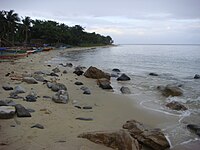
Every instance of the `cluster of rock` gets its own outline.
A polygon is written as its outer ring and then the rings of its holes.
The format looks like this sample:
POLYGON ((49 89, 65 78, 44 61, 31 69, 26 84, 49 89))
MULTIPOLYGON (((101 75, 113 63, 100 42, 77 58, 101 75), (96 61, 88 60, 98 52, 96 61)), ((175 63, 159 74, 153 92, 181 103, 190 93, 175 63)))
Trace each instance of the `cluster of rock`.
POLYGON ((135 120, 129 120, 131 121, 127 121, 123 126, 123 129, 122 129, 115 131, 110 131, 90 132, 84 133, 79 135, 78 137, 81 138, 85 138, 89 140, 98 144, 102 144, 108 147, 110 147, 114 149, 125 150, 141 150, 143 145, 144 146, 151 148, 155 150, 164 150, 170 147, 169 143, 165 136, 161 131, 160 129, 152 129, 135 120))

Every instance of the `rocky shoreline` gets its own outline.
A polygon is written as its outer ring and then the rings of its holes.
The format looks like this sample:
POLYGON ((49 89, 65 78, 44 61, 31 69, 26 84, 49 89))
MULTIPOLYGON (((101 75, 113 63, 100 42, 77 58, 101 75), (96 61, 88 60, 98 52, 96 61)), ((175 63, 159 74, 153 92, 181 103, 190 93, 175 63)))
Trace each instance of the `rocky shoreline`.
MULTIPOLYGON (((121 74, 119 69, 114 68, 111 74, 106 73, 95 67, 74 66, 69 62, 55 66, 49 65, 44 62, 63 52, 55 51, 46 53, 33 55, 28 58, 23 59, 12 62, 5 62, 1 63, 1 78, 0 82, 2 86, 0 92, 1 96, 0 107, 1 112, 0 115, 1 120, 0 127, 1 140, 0 147, 3 149, 28 149, 55 149, 52 147, 59 147, 56 149, 63 149, 67 146, 71 149, 110 149, 101 145, 93 144, 86 140, 77 137, 86 138, 96 143, 100 143, 112 148, 117 148, 122 150, 137 149, 145 149, 146 146, 156 150, 169 148, 170 144, 163 133, 158 128, 159 122, 171 124, 179 118, 173 117, 166 118, 161 115, 153 113, 133 105, 130 100, 122 95, 116 95, 111 92, 113 89, 110 82, 110 77, 115 77, 117 81, 122 82, 131 80, 131 78, 125 74, 121 74), (105 136, 107 140, 102 140, 102 136, 105 136), (151 127, 146 128, 143 123, 151 127), (151 119, 154 115, 158 118, 151 119), (127 138, 131 142, 127 143, 127 138), (127 124, 123 124, 128 120, 127 124), (151 120, 150 124, 148 120, 151 120), (124 129, 121 129, 122 125, 124 129), (41 131, 36 129, 42 129, 41 131), (88 133, 90 131, 96 131, 88 133)), ((172 85, 168 85, 165 87, 158 87, 164 96, 178 96, 183 93, 179 87, 172 85)), ((169 103, 166 106, 172 109, 185 111, 188 108, 176 103, 169 103)), ((128 87, 122 86, 120 90, 124 95, 132 93, 128 87)), ((195 125, 188 125, 189 128, 199 134, 199 126, 195 125)), ((153 73, 149 75, 157 76, 157 74, 153 73)))

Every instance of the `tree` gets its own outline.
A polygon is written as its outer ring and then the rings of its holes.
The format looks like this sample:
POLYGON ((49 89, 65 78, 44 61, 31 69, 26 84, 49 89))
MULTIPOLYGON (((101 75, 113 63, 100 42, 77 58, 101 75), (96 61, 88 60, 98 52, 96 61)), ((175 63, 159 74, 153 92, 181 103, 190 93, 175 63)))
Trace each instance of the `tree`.
POLYGON ((27 44, 28 36, 29 30, 30 32, 31 18, 26 16, 24 17, 26 18, 22 19, 22 21, 24 28, 25 34, 25 38, 24 43, 27 44))

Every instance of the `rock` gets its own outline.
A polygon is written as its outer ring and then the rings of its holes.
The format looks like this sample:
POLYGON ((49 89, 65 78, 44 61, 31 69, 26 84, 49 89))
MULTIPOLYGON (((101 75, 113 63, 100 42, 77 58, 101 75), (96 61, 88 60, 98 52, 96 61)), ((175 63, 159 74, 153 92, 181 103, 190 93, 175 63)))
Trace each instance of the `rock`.
POLYGON ((69 95, 68 95, 67 91, 63 90, 59 90, 52 98, 53 101, 57 103, 64 103, 64 104, 68 103, 69 99, 69 95))
POLYGON ((164 135, 161 131, 160 129, 151 129, 145 126, 141 123, 134 120, 129 120, 131 121, 127 121, 123 126, 124 129, 127 129, 131 136, 136 139, 141 143, 155 150, 164 150, 170 147, 169 143, 164 135))
POLYGON ((177 86, 173 85, 167 85, 166 87, 160 86, 157 87, 157 89, 158 89, 163 93, 161 94, 167 97, 170 96, 179 96, 183 95, 183 91, 177 86))
POLYGON ((83 83, 78 81, 73 84, 77 85, 83 85, 83 83))
POLYGON ((188 124, 187 127, 189 129, 195 133, 196 135, 200 136, 200 125, 190 124, 188 124))
POLYGON ((49 82, 46 83, 46 84, 48 88, 52 88, 53 83, 49 82))
POLYGON ((7 106, 7 105, 6 101, 0 100, 0 106, 7 106))
POLYGON ((77 108, 79 109, 82 109, 82 107, 77 105, 73 106, 77 108))
POLYGON ((170 109, 179 111, 181 111, 179 110, 184 111, 188 109, 183 105, 178 102, 174 101, 171 102, 167 104, 166 103, 166 107, 169 107, 170 109))
POLYGON ((51 70, 55 73, 59 73, 60 71, 61 70, 57 67, 51 70))
POLYGON ((64 69, 63 74, 67 74, 67 70, 65 70, 64 69))
POLYGON ((36 96, 32 95, 27 95, 26 97, 26 101, 29 102, 36 102, 37 98, 36 96))
POLYGON ((81 108, 86 109, 92 109, 92 107, 90 106, 84 106, 81 108))
POLYGON ((31 115, 27 109, 20 104, 19 104, 15 105, 15 106, 18 118, 19 117, 31 117, 31 115))
POLYGON ((49 96, 43 96, 43 98, 47 99, 51 99, 51 97, 49 96))
POLYGON ((108 73, 106 73, 99 69, 95 67, 90 66, 86 71, 84 74, 85 77, 89 78, 98 79, 105 78, 109 80, 110 80, 110 76, 111 77, 108 73))
POLYGON ((36 125, 31 126, 31 128, 35 128, 44 129, 44 126, 40 124, 34 124, 36 125))
POLYGON ((32 95, 36 97, 37 97, 37 95, 36 91, 32 90, 31 90, 28 95, 32 95))
POLYGON ((23 99, 25 98, 21 96, 17 96, 19 95, 13 92, 12 92, 8 95, 11 95, 7 98, 18 99, 23 99))
POLYGON ((15 87, 13 93, 17 94, 24 93, 27 91, 22 87, 18 85, 18 86, 15 87))
POLYGON ((111 70, 114 72, 118 72, 117 73, 121 72, 119 69, 115 68, 111 70))
POLYGON ((85 138, 93 142, 98 144, 102 144, 108 147, 110 147, 114 149, 121 150, 140 150, 141 148, 141 147, 137 141, 138 140, 133 139, 126 131, 121 129, 122 130, 116 131, 108 131, 92 132, 84 133, 79 135, 78 137, 81 138, 85 138))
POLYGON ((131 92, 129 88, 127 87, 122 86, 120 89, 120 90, 122 93, 123 94, 131 94, 131 92))
POLYGON ((7 84, 6 84, 2 86, 3 89, 7 91, 9 90, 13 90, 13 87, 11 85, 7 84))
POLYGON ((97 79, 97 83, 99 86, 100 87, 103 89, 113 89, 111 85, 109 84, 111 84, 109 80, 105 78, 101 78, 103 79, 97 79))
POLYGON ((149 73, 150 76, 158 76, 158 74, 154 73, 149 73))
POLYGON ((89 118, 81 117, 77 117, 76 120, 88 121, 92 121, 93 119, 94 118, 89 118))
POLYGON ((194 79, 200 79, 200 75, 199 74, 195 74, 194 79))
POLYGON ((0 100, 0 106, 15 106, 17 104, 13 101, 11 100, 7 100, 3 101, 5 100, 0 100))
POLYGON ((53 72, 52 72, 48 75, 52 76, 59 77, 59 75, 53 72))
POLYGON ((0 106, 0 119, 9 119, 14 117, 15 113, 15 111, 16 111, 14 106, 0 106))
POLYGON ((34 73, 33 78, 37 81, 44 82, 48 81, 44 79, 45 78, 39 75, 35 74, 34 73))
POLYGON ((85 94, 90 95, 91 93, 88 87, 83 86, 79 89, 83 90, 83 94, 85 94))
POLYGON ((22 81, 23 81, 29 84, 37 84, 38 82, 32 77, 24 77, 22 81))
POLYGON ((73 64, 71 63, 66 63, 66 67, 73 67, 73 64))
POLYGON ((51 87, 51 90, 55 92, 58 92, 60 90, 65 90, 66 92, 67 88, 64 84, 60 83, 53 83, 51 87))
POLYGON ((117 78, 117 81, 126 81, 131 80, 130 77, 129 78, 126 74, 122 74, 121 76, 117 78))
POLYGON ((31 113, 35 112, 35 110, 30 108, 27 108, 27 110, 30 114, 31 113))
POLYGON ((79 70, 74 70, 76 71, 72 72, 78 76, 82 75, 84 72, 85 71, 79 70))

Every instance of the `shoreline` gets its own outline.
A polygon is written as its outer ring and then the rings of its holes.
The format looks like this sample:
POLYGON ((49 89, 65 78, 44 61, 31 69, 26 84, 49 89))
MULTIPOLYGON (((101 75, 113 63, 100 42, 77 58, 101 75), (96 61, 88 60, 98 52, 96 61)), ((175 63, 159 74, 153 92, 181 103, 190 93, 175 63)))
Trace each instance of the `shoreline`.
MULTIPOLYGON (((73 72, 73 68, 67 68, 59 66, 61 72, 66 69, 68 73, 66 75, 59 73, 59 83, 64 83, 67 87, 70 99, 69 104, 59 104, 55 103, 51 100, 47 100, 43 99, 43 96, 52 96, 54 93, 48 89, 45 85, 41 83, 34 85, 27 84, 23 82, 12 80, 4 75, 13 71, 17 74, 26 74, 41 70, 51 70, 57 66, 47 67, 49 66, 45 62, 54 57, 64 50, 53 50, 52 51, 35 54, 28 57, 11 62, 2 62, 1 64, 0 81, 1 85, 8 83, 12 85, 21 85, 28 91, 24 94, 20 94, 25 97, 32 88, 35 90, 40 98, 38 98, 37 102, 32 103, 21 100, 12 100, 15 102, 21 104, 27 108, 31 108, 35 110, 31 118, 19 118, 4 120, 2 119, 0 123, 0 135, 1 133, 0 141, 7 144, 1 147, 2 150, 11 149, 65 149, 67 147, 72 150, 79 149, 95 149, 99 150, 101 149, 106 150, 111 149, 100 145, 95 144, 87 140, 77 138, 77 135, 89 131, 112 130, 121 128, 122 126, 127 120, 134 119, 155 128, 160 128, 162 129, 167 126, 173 125, 179 118, 174 116, 170 116, 146 109, 139 105, 130 98, 126 96, 102 90, 96 84, 96 80, 86 78, 83 76, 77 76, 71 72, 73 72), (83 95, 82 92, 78 86, 73 83, 80 80, 83 84, 91 89, 91 95, 83 95), (87 105, 92 106, 93 109, 89 111, 75 108, 72 102, 75 100, 79 106, 85 106, 87 105), (44 130, 32 129, 29 127, 35 123, 39 123, 43 124, 45 128, 44 130), (91 117, 95 119, 90 122, 75 120, 76 117, 91 117), (46 109, 50 111, 50 114, 45 114, 41 109, 46 109), (10 127, 10 125, 15 125, 15 127, 10 127), (62 140, 67 142, 57 142, 62 140)), ((1 99, 8 99, 9 92, 5 91, 2 88, 0 89, 1 99)), ((89 48, 70 48, 63 51, 73 51, 85 50, 89 48)))

